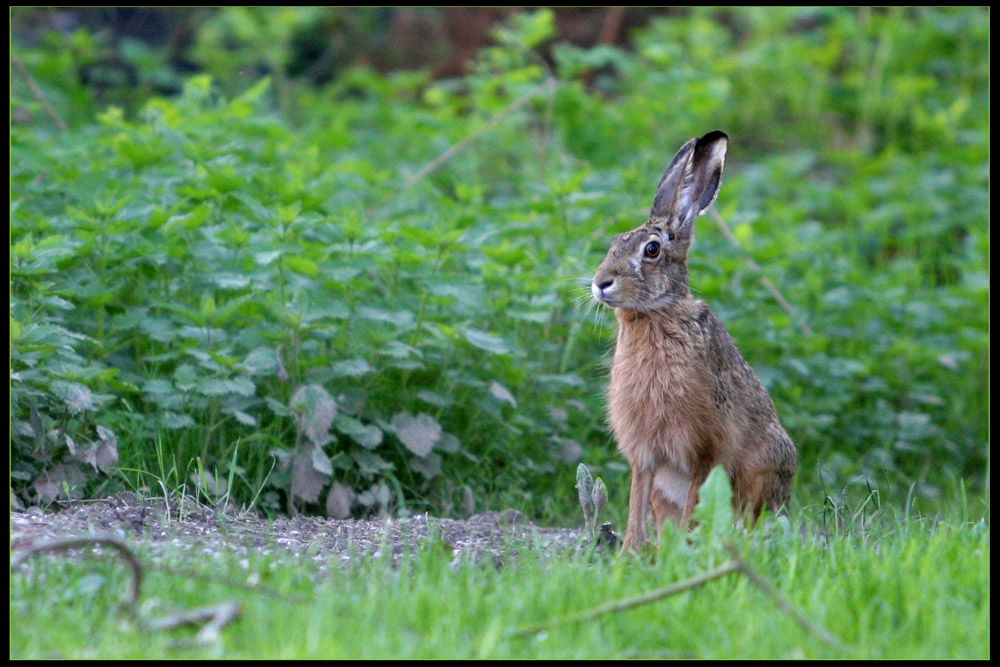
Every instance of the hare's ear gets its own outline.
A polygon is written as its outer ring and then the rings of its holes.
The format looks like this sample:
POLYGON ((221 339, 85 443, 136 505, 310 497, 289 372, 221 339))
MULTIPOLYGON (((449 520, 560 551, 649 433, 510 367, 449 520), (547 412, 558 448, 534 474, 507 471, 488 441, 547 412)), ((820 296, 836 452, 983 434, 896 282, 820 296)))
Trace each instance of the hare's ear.
POLYGON ((728 146, 728 136, 720 131, 713 131, 700 138, 694 138, 685 143, 675 156, 662 177, 652 206, 651 217, 668 217, 677 219, 680 227, 687 226, 713 202, 718 194, 728 146))

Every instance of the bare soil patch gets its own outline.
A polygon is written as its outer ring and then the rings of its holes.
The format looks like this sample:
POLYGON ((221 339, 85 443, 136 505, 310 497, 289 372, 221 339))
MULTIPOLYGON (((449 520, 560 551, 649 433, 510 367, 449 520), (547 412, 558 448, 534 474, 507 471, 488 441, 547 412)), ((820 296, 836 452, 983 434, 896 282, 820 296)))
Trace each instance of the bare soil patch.
POLYGON ((168 503, 161 499, 144 499, 128 491, 106 499, 66 504, 51 513, 34 507, 24 511, 11 511, 11 550, 18 550, 48 539, 93 535, 111 535, 137 546, 148 546, 154 555, 177 549, 200 555, 290 554, 313 560, 321 569, 366 558, 392 558, 395 562, 404 554, 431 545, 450 551, 456 559, 466 555, 478 561, 489 557, 498 567, 523 548, 555 553, 576 549, 584 538, 584 530, 537 527, 516 510, 479 513, 466 520, 441 519, 425 515, 367 520, 338 520, 312 516, 284 517, 270 520, 249 512, 207 507, 190 499, 168 503))

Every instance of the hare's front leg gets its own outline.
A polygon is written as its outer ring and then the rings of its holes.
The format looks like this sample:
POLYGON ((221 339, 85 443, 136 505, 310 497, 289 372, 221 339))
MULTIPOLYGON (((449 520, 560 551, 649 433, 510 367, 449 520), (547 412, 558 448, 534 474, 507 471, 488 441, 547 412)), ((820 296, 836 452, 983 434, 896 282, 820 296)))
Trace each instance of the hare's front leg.
POLYGON ((629 503, 628 523, 622 549, 623 553, 630 551, 637 552, 646 547, 648 543, 646 521, 654 475, 654 470, 644 470, 633 463, 629 503))

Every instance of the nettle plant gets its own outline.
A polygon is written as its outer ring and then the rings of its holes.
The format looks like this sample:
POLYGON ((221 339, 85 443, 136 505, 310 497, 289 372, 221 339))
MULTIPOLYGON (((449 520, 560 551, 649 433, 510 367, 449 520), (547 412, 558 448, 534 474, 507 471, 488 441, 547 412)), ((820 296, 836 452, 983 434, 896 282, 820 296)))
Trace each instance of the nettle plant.
MULTIPOLYGON (((420 501, 448 509, 472 495, 459 474, 501 454, 492 449, 505 434, 516 438, 533 472, 553 470, 559 457, 580 458, 581 447, 564 438, 572 417, 537 404, 511 419, 518 389, 528 382, 549 383, 567 398, 591 393, 581 377, 557 372, 568 323, 551 320, 553 302, 570 307, 571 280, 544 287, 545 266, 523 248, 544 234, 545 217, 520 225, 517 242, 483 243, 495 235, 480 188, 465 185, 446 193, 429 183, 413 196, 370 209, 398 186, 389 169, 344 147, 341 133, 298 140, 279 120, 258 110, 266 81, 229 103, 214 96, 209 78, 195 76, 177 101, 153 100, 135 122, 113 108, 101 115, 101 134, 81 133, 40 150, 38 137, 26 136, 12 146, 25 157, 13 178, 12 330, 13 484, 30 501, 80 494, 88 478, 83 463, 102 474, 114 467, 115 433, 130 444, 119 467, 127 478, 155 448, 161 482, 179 484, 193 481, 208 496, 234 493, 226 484, 203 484, 205 478, 239 480, 244 495, 278 511, 323 506, 332 517, 420 501), (528 355, 518 341, 540 337, 547 330, 543 354, 528 355)), ((342 122, 355 122, 358 136, 377 135, 383 142, 413 143, 413 124, 391 132, 392 95, 380 90, 337 106, 342 122)), ((352 86, 385 86, 380 80, 359 76, 352 86)), ((132 484, 156 486, 147 474, 137 472, 132 484)))
MULTIPOLYGON (((808 9, 719 11, 697 8, 652 21, 633 35, 633 48, 553 46, 550 61, 538 56, 555 32, 550 10, 514 16, 459 80, 434 80, 426 73, 377 74, 362 68, 346 68, 327 86, 261 82, 230 101, 215 91, 246 89, 244 70, 221 69, 218 87, 203 75, 188 81, 181 96, 94 113, 99 99, 77 83, 73 59, 93 56, 83 33, 20 49, 21 60, 71 129, 58 135, 23 80, 11 82, 11 489, 31 503, 128 486, 175 489, 194 482, 201 492, 284 512, 292 508, 343 515, 406 507, 447 513, 468 509, 470 496, 564 518, 572 500, 565 491, 581 458, 608 481, 613 509, 621 463, 602 424, 605 356, 615 333, 607 320, 586 311, 587 285, 611 234, 629 229, 647 210, 651 174, 663 173, 664 147, 717 126, 733 135, 728 199, 717 209, 742 248, 704 222, 693 287, 718 313, 774 399, 793 440, 803 442, 801 483, 826 497, 856 480, 877 483, 886 494, 934 496, 950 484, 988 469, 989 127, 988 25, 980 8, 905 10, 808 9), (760 283, 766 276, 794 309, 787 314, 760 283)), ((275 11, 277 40, 311 13, 275 11)), ((279 65, 287 53, 277 44, 242 54, 279 65)))

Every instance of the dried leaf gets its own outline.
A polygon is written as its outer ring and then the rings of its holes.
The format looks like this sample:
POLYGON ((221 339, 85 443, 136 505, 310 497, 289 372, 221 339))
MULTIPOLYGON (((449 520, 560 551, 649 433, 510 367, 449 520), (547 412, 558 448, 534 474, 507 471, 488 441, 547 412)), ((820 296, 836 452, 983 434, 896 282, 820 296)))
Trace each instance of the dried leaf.
POLYGON ((328 476, 316 470, 313 460, 312 447, 303 448, 297 456, 293 468, 292 495, 308 503, 314 503, 318 501, 321 491, 327 480, 328 476))
POLYGON ((391 426, 399 439, 409 450, 418 456, 424 457, 431 452, 435 443, 440 439, 442 432, 440 424, 431 416, 421 412, 416 417, 405 411, 396 414, 392 419, 391 426))
POLYGON ((95 449, 95 467, 102 472, 107 473, 118 463, 119 457, 117 446, 117 437, 111 430, 98 424, 96 428, 100 440, 95 449))
POLYGON ((66 493, 66 487, 69 488, 70 496, 75 497, 79 495, 79 491, 86 480, 86 476, 76 464, 59 464, 50 470, 42 472, 34 482, 33 486, 41 501, 45 501, 68 497, 66 493))
POLYGON ((338 519, 347 519, 350 515, 350 510, 355 500, 355 493, 351 487, 340 482, 333 482, 327 497, 326 504, 327 517, 338 519))
POLYGON ((290 401, 290 406, 295 414, 295 422, 304 435, 315 445, 322 446, 331 441, 332 437, 329 431, 336 413, 336 402, 322 386, 313 384, 300 387, 293 395, 290 401))
POLYGON ((475 506, 474 495, 471 487, 467 485, 463 485, 462 490, 462 510, 465 516, 472 516, 474 512, 475 506))

